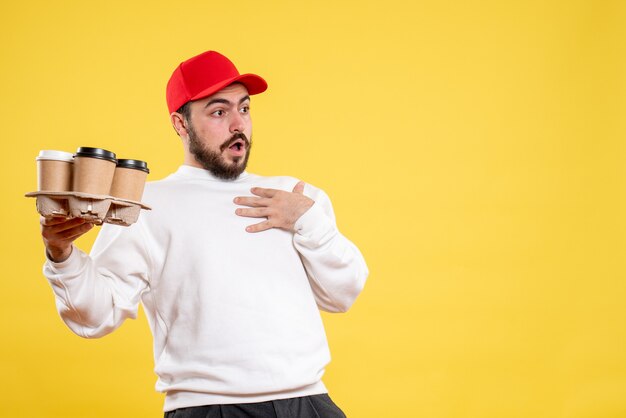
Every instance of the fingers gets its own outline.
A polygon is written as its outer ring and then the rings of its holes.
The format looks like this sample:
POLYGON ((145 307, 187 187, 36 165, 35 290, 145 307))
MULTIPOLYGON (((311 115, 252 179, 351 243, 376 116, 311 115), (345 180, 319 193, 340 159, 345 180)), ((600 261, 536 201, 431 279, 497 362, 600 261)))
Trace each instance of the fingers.
POLYGON ((266 217, 268 216, 268 212, 267 208, 239 208, 237 209, 236 209, 235 213, 240 216, 257 218, 266 217))
POLYGON ((72 242, 79 237, 83 235, 93 228, 93 224, 82 219, 78 218, 68 219, 47 219, 43 218, 40 220, 41 226, 41 233, 48 256, 52 260, 56 262, 60 262, 67 259, 71 255, 72 242))
POLYGON ((85 223, 78 226, 64 231, 59 235, 66 240, 73 241, 93 228, 95 224, 89 223, 85 223))
POLYGON ((60 218, 42 218, 40 219, 41 227, 41 234, 46 243, 55 244, 53 243, 72 241, 84 234, 93 228, 93 224, 81 218, 74 218, 70 219, 60 218))
POLYGON ((267 230, 274 228, 273 227, 272 223, 268 220, 252 225, 246 227, 246 231, 252 233, 259 232, 267 230))
POLYGON ((58 233, 75 227, 86 223, 85 219, 79 218, 66 219, 64 218, 43 218, 42 216, 41 221, 42 228, 50 233, 58 233))
POLYGON ((72 219, 68 221, 59 223, 55 221, 55 225, 47 226, 45 221, 42 221, 41 234, 49 259, 56 262, 60 262, 67 259, 70 255, 72 251, 72 242, 77 238, 86 233, 93 227, 92 223, 87 223, 82 219, 79 221, 72 219))
POLYGON ((267 206, 267 202, 268 203, 266 198, 254 197, 237 197, 234 199, 234 203, 245 206, 256 207, 263 207, 267 206))
MULTIPOLYGON (((250 190, 252 194, 260 197, 261 198, 247 197, 238 197, 234 199, 235 203, 247 206, 257 207, 262 206, 267 206, 267 199, 271 199, 280 193, 285 193, 285 191, 281 190, 267 188, 255 187, 250 190)), ((306 182, 300 181, 295 185, 292 191, 294 193, 303 194, 306 182)))
POLYGON ((51 242, 64 241, 72 241, 92 229, 94 224, 88 223, 81 219, 82 222, 67 222, 60 224, 42 228, 42 235, 46 240, 51 242))
MULTIPOLYGON (((46 217, 40 216, 40 221, 41 225, 46 226, 50 226, 60 224, 67 222, 69 220, 65 217, 46 217)), ((73 218, 76 219, 82 219, 80 218, 73 218)))
POLYGON ((301 181, 299 181, 295 186, 293 189, 293 193, 303 194, 304 192, 305 182, 301 181))
POLYGON ((277 193, 281 191, 281 190, 272 189, 257 187, 255 187, 250 190, 252 194, 262 197, 272 198, 277 193))
POLYGON ((267 230, 273 228, 278 228, 288 230, 292 230, 296 220, 312 205, 313 201, 304 195, 305 183, 299 180, 295 185, 291 193, 287 190, 282 190, 258 187, 254 187, 250 191, 254 196, 239 196, 234 199, 234 203, 238 205, 249 206, 246 208, 237 208, 235 211, 236 215, 245 217, 258 218, 266 218, 266 220, 257 224, 248 226, 245 231, 252 232, 258 232, 267 230))

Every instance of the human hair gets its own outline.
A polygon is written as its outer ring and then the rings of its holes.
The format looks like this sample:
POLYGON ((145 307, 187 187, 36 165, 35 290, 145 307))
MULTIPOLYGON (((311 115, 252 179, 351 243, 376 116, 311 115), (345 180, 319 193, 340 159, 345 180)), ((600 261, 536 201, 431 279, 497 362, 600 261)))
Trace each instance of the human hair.
POLYGON ((188 101, 180 107, 177 111, 177 113, 179 113, 183 116, 186 121, 189 121, 190 115, 190 105, 191 101, 188 101))

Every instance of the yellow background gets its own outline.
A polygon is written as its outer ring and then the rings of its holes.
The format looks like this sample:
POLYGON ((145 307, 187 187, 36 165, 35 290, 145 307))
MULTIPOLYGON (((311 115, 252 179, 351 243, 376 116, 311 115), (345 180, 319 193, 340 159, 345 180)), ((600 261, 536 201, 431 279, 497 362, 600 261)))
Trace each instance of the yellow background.
MULTIPOLYGON (((269 81, 269 91, 252 99, 255 144, 249 171, 267 175, 294 175, 326 190, 333 200, 341 230, 361 248, 372 271, 367 286, 352 310, 344 315, 323 315, 334 359, 324 377, 332 396, 350 417, 524 417, 626 418, 626 200, 625 136, 626 130, 626 3, 622 1, 338 1, 299 2, 127 1, 23 1, 0 5, 2 178, 0 314, 0 417, 155 417, 161 414, 163 396, 155 392, 150 333, 143 315, 102 340, 83 340, 69 332, 56 314, 52 293, 40 271, 44 259, 34 201, 22 195, 36 188, 35 157, 41 148, 73 151, 79 146, 97 146, 115 151, 119 156, 148 160, 153 181, 175 170, 182 160, 181 146, 168 121, 164 97, 164 85, 178 62, 210 48, 228 55, 242 71, 258 72, 269 81)), ((88 250, 96 233, 78 243, 88 250)))

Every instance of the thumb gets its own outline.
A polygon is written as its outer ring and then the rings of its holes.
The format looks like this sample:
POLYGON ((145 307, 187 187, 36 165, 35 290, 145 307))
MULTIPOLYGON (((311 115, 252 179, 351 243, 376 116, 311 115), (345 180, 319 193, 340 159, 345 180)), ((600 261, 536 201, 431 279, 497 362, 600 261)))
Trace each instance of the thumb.
POLYGON ((305 185, 305 182, 301 181, 299 181, 295 186, 293 189, 293 193, 303 194, 305 185))

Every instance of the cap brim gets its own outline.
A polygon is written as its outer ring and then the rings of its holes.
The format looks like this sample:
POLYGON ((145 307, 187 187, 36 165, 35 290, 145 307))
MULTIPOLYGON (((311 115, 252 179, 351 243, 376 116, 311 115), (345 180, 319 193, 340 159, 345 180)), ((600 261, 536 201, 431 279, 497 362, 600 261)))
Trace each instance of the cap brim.
POLYGON ((268 86, 266 81, 260 76, 253 74, 243 74, 232 78, 224 80, 221 82, 213 85, 190 98, 190 100, 198 100, 212 95, 222 89, 234 83, 240 83, 244 85, 248 91, 249 96, 264 92, 268 86))

